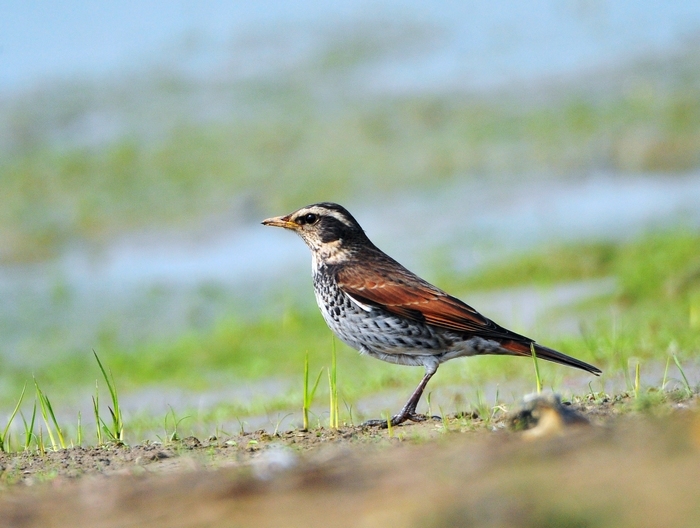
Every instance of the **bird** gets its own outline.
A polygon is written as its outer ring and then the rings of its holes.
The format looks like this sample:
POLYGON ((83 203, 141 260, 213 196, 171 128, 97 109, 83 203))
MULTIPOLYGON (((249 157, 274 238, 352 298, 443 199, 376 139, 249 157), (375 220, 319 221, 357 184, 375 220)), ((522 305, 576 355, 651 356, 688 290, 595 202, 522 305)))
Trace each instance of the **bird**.
POLYGON ((486 317, 464 302, 414 274, 372 243, 356 219, 342 206, 329 201, 303 207, 289 214, 262 220, 263 225, 283 228, 297 233, 310 249, 312 260, 312 274, 316 302, 327 325, 340 340, 361 353, 394 364, 424 367, 426 373, 402 409, 388 420, 369 420, 362 425, 386 427, 399 425, 407 421, 418 422, 426 420, 427 416, 417 413, 417 405, 429 381, 442 363, 460 357, 493 354, 532 357, 533 349, 537 358, 581 369, 595 375, 603 373, 597 367, 537 343, 532 339, 506 329, 486 317))

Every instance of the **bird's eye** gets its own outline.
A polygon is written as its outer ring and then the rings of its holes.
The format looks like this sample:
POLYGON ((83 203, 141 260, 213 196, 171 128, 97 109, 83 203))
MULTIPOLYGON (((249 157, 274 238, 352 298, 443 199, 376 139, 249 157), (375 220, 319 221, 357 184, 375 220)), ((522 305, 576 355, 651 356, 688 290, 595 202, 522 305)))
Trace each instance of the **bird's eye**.
POLYGON ((312 213, 309 213, 300 218, 301 222, 301 224, 313 224, 318 220, 318 216, 317 215, 312 213))

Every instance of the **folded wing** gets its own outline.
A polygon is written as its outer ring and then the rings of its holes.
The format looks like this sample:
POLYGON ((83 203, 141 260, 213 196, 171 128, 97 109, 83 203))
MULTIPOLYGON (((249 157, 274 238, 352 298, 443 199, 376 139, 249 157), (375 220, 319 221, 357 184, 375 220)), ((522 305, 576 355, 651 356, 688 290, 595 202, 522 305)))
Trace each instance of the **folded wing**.
POLYGON ((501 327, 465 303, 432 285, 396 263, 392 262, 385 265, 374 263, 372 268, 350 266, 339 269, 337 273, 338 286, 348 295, 363 305, 380 308, 396 315, 448 330, 464 333, 466 337, 473 335, 499 342, 503 353, 521 356, 531 356, 531 346, 534 346, 536 354, 539 358, 582 369, 597 375, 601 373, 598 368, 552 349, 537 344, 531 339, 501 327), (397 273, 397 266, 400 266, 401 273, 397 273))

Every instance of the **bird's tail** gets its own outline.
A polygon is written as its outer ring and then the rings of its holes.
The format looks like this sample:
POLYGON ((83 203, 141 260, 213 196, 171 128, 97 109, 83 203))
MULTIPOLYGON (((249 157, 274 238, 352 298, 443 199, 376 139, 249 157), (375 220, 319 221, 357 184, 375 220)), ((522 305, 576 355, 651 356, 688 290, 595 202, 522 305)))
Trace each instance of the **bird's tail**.
POLYGON ((533 344, 537 358, 577 368, 587 371, 595 375, 599 375, 603 372, 599 368, 550 348, 538 344, 533 342, 527 342, 512 340, 508 340, 501 343, 501 346, 508 354, 532 357, 531 346, 533 344))

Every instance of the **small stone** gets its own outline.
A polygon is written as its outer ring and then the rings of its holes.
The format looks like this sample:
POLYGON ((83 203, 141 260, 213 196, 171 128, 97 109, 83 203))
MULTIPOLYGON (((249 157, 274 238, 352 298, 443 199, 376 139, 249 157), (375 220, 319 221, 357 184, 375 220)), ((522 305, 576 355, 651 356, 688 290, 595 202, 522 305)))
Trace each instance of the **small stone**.
POLYGON ((562 434, 564 430, 572 426, 583 425, 589 425, 587 418, 569 406, 562 405, 560 395, 550 392, 525 396, 520 406, 508 416, 507 420, 509 428, 515 431, 525 431, 525 436, 529 438, 562 434))

